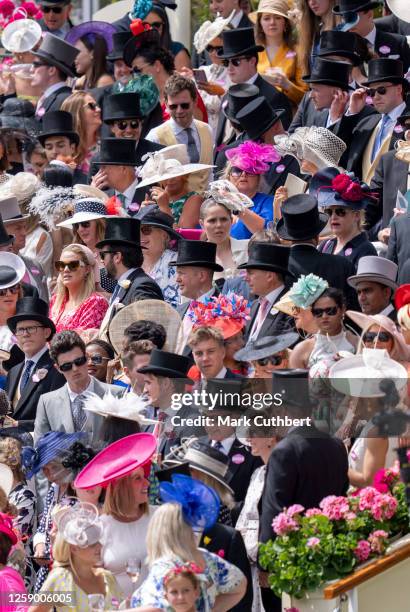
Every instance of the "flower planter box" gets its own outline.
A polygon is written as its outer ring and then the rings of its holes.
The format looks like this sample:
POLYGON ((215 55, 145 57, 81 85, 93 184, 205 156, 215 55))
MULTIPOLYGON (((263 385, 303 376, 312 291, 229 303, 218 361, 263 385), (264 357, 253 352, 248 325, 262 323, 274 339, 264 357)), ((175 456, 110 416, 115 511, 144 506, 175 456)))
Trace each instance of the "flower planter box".
POLYGON ((303 599, 299 600, 284 594, 282 598, 282 609, 294 608, 300 612, 335 612, 335 610, 354 612, 402 612, 409 610, 410 594, 410 534, 407 534, 388 548, 384 556, 364 564, 349 576, 341 580, 333 581, 324 585, 323 589, 308 593, 303 599))

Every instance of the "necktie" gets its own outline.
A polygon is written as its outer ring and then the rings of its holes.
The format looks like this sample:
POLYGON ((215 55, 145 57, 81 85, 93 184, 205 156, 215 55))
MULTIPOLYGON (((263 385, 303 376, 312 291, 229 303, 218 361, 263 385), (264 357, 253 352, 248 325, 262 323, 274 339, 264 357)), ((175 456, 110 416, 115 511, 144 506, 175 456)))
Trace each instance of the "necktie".
POLYGON ((216 441, 213 447, 220 452, 223 452, 221 453, 225 454, 225 451, 223 446, 221 442, 220 441, 216 441))
POLYGON ((376 136, 372 152, 371 160, 372 163, 377 154, 380 148, 387 133, 386 129, 389 125, 391 120, 389 114, 383 114, 380 128, 376 136))
POLYGON ((250 339, 254 340, 257 339, 259 333, 263 324, 269 309, 270 303, 267 298, 262 298, 260 301, 260 306, 258 312, 250 339))
POLYGON ((126 196, 122 193, 117 193, 117 197, 125 209, 126 200, 126 196))
POLYGON ((23 391, 27 384, 29 380, 31 372, 32 369, 35 364, 32 360, 28 360, 26 363, 24 370, 22 374, 20 385, 20 393, 23 391))
POLYGON ((72 414, 74 426, 75 431, 81 431, 83 428, 86 421, 86 415, 83 409, 83 403, 85 396, 80 394, 76 397, 72 403, 72 414))
POLYGON ((192 128, 187 128, 183 131, 185 131, 187 135, 187 146, 189 158, 191 163, 198 163, 200 158, 198 149, 195 142, 192 131, 192 128))
POLYGON ((121 288, 119 284, 117 283, 111 296, 109 304, 112 305, 117 297, 121 288))

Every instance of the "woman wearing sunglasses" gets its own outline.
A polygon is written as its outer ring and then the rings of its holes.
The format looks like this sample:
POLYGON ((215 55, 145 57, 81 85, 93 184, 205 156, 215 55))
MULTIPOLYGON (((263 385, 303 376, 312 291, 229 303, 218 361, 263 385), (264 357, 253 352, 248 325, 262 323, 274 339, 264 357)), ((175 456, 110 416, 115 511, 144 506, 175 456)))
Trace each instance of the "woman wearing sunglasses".
POLYGON ((398 329, 393 321, 388 317, 384 315, 366 315, 360 312, 352 311, 348 310, 346 314, 362 331, 359 344, 358 353, 362 352, 363 348, 382 349, 386 350, 391 358, 399 362, 405 363, 410 361, 410 346, 407 345, 402 332, 398 329))
POLYGON ((69 112, 73 115, 74 130, 79 136, 79 143, 74 160, 78 168, 88 175, 91 157, 96 151, 96 147, 99 137, 100 128, 102 124, 101 115, 101 110, 92 95, 84 91, 76 91, 63 101, 61 109, 69 112))
POLYGON ((298 338, 296 333, 290 332, 281 334, 277 336, 268 336, 252 341, 248 342, 246 346, 235 354, 235 358, 243 362, 247 362, 251 364, 252 370, 250 377, 254 378, 271 379, 273 371, 280 369, 285 369, 289 368, 289 359, 291 354, 290 347, 297 342, 298 338))
POLYGON ((376 204, 377 198, 370 191, 368 186, 351 176, 341 173, 335 168, 325 168, 313 176, 310 185, 310 192, 318 198, 318 204, 329 217, 330 230, 334 237, 324 241, 319 246, 319 251, 330 254, 342 255, 350 260, 356 268, 361 257, 369 255, 377 255, 376 249, 368 239, 363 227, 365 222, 364 213, 366 207, 376 204))
POLYGON ((55 294, 51 297, 50 308, 51 318, 55 323, 57 332, 65 330, 74 330, 80 333, 89 330, 85 335, 90 336, 91 330, 98 331, 108 307, 108 302, 102 295, 96 292, 96 284, 99 284, 100 272, 97 261, 91 250, 81 244, 71 244, 63 249, 60 260, 55 263, 58 276, 55 294))
MULTIPOLYGON (((9 351, 14 343, 13 339, 13 335, 7 324, 7 320, 16 314, 16 305, 18 300, 23 297, 23 292, 21 287, 21 283, 26 272, 25 264, 21 258, 12 253, 1 252, 1 256, 0 283, 0 350, 9 351)), ((9 235, 9 243, 12 243, 13 237, 9 235)))

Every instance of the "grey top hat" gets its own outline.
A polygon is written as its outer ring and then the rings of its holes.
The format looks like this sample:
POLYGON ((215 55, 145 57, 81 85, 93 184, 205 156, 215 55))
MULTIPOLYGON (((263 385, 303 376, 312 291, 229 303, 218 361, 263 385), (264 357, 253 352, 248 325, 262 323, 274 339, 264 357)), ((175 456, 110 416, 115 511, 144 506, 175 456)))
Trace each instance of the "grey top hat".
POLYGON ((348 278, 348 284, 356 289, 358 284, 364 281, 375 282, 389 287, 394 290, 398 287, 396 282, 398 267, 394 262, 384 258, 376 256, 364 256, 359 261, 357 272, 357 274, 348 278))
POLYGON ((27 219, 31 215, 23 215, 19 206, 17 198, 15 196, 11 196, 6 198, 0 199, 0 212, 2 216, 5 227, 8 224, 27 219))
POLYGON ((50 65, 58 68, 68 76, 74 77, 75 73, 73 67, 75 58, 79 54, 79 50, 77 48, 58 37, 47 32, 39 49, 35 52, 33 54, 38 57, 46 63, 50 65))

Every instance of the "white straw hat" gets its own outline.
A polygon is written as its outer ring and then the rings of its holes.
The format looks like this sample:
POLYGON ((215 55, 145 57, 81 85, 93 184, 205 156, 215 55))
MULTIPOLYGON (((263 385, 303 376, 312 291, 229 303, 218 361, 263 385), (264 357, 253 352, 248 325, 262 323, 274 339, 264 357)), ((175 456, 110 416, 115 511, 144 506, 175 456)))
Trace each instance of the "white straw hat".
POLYGON ((195 33, 193 43, 197 52, 198 53, 202 53, 211 41, 220 36, 223 31, 227 28, 231 20, 234 15, 235 11, 232 11, 231 15, 224 19, 223 17, 218 17, 213 21, 206 20, 195 33))
POLYGON ((195 163, 189 163, 189 159, 187 153, 186 145, 173 145, 173 146, 147 155, 142 158, 146 160, 143 166, 139 168, 138 175, 142 180, 138 185, 139 188, 164 181, 170 179, 214 168, 212 165, 195 163))

